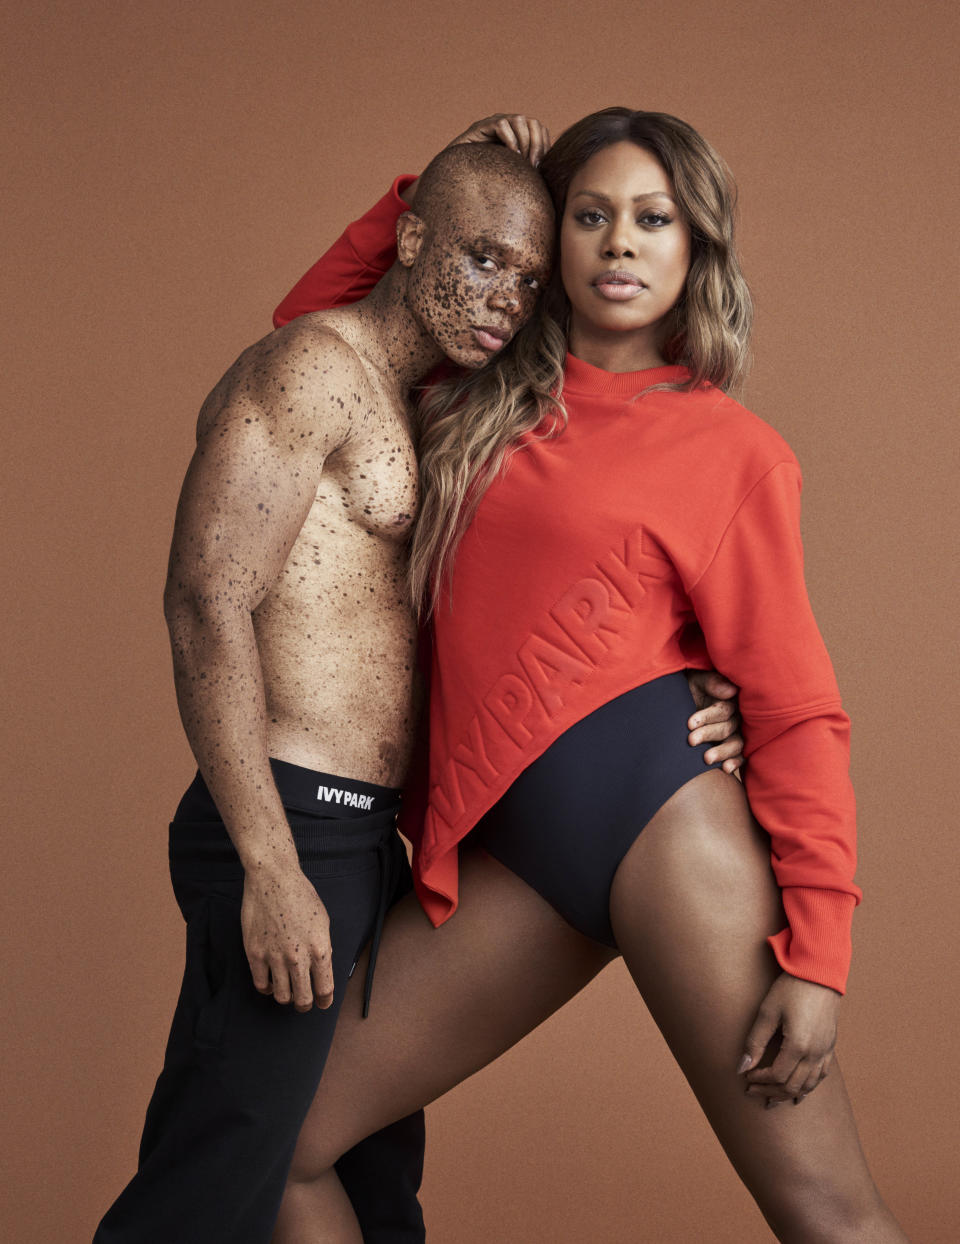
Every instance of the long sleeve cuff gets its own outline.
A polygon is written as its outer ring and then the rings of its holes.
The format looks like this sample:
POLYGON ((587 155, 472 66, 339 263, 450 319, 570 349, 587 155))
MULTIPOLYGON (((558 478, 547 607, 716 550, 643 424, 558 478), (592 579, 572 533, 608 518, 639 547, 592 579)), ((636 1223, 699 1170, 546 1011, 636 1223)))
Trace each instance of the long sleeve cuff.
POLYGON ((834 890, 800 887, 787 887, 782 890, 782 899, 788 927, 767 939, 781 968, 787 973, 834 989, 844 995, 851 959, 851 932, 852 916, 857 900, 855 895, 834 890))

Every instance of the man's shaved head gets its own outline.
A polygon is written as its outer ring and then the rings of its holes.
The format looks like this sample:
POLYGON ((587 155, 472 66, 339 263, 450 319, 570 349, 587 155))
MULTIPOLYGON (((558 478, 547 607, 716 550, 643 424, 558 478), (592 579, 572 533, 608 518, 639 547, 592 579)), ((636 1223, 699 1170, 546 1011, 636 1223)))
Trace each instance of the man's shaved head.
POLYGON ((542 177, 524 157, 504 146, 490 143, 464 143, 443 150, 431 160, 418 181, 413 209, 429 227, 454 217, 460 204, 476 195, 485 200, 497 200, 508 194, 526 201, 532 213, 546 212, 549 217, 553 215, 552 201, 542 177))
POLYGON ((549 193, 539 173, 520 155, 498 144, 467 143, 445 149, 429 164, 419 180, 412 211, 398 223, 399 263, 408 270, 406 303, 449 358, 473 369, 492 358, 530 315, 549 277, 555 244, 555 213, 549 193))

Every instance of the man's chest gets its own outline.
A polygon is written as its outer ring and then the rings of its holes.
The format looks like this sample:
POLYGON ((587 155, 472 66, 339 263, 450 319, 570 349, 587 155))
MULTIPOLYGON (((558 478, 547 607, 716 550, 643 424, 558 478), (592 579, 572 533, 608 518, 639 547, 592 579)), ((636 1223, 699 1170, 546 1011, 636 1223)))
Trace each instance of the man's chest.
POLYGON ((405 420, 398 417, 383 417, 371 421, 363 431, 327 460, 308 522, 355 526, 377 538, 405 541, 417 513, 419 498, 417 459, 405 420))

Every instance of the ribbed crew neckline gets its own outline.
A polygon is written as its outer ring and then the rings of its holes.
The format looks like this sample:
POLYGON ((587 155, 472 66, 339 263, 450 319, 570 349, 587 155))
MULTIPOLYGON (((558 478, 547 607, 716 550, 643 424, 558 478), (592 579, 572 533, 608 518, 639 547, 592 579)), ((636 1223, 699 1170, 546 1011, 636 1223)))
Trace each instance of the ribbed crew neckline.
POLYGON ((586 362, 567 352, 564 381, 564 392, 569 391, 617 396, 630 396, 658 384, 682 381, 690 377, 689 369, 679 365, 666 365, 629 372, 609 372, 586 362))

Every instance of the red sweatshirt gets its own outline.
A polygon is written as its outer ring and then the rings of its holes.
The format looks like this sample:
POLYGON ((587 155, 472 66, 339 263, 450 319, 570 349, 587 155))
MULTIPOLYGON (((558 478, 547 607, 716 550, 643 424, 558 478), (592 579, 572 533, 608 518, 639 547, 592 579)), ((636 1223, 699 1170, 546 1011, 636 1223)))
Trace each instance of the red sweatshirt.
MULTIPOLYGON (((854 802, 847 771, 849 722, 841 707, 832 668, 806 598, 799 527, 801 474, 790 448, 770 426, 718 390, 643 393, 650 385, 687 376, 683 368, 665 367, 634 373, 608 373, 568 355, 563 394, 570 422, 559 437, 526 440, 486 493, 455 557, 451 607, 445 596, 435 615, 429 716, 430 750, 425 806, 413 805, 402 826, 413 842, 416 891, 435 925, 452 915, 457 903, 457 845, 521 772, 572 724, 621 693, 671 671, 714 666, 739 685, 747 758, 745 779, 752 812, 771 837, 773 869, 781 889, 788 927, 769 939, 783 970, 843 992, 849 965, 851 914, 856 903, 854 802)), ((391 263, 393 225, 404 204, 394 189, 336 243, 277 309, 278 324, 307 310, 360 298, 391 263)))

